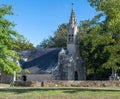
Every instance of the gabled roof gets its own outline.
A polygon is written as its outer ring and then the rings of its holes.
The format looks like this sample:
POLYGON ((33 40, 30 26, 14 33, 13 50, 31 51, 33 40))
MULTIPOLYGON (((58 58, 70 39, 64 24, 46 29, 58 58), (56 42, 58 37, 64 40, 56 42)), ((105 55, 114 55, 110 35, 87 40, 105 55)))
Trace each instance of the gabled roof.
POLYGON ((25 69, 27 69, 31 72, 29 73, 36 74, 47 73, 51 73, 53 68, 55 68, 57 66, 58 62, 58 53, 59 53, 61 49, 59 48, 54 48, 50 49, 45 49, 41 51, 35 50, 37 51, 33 51, 28 55, 29 57, 28 56, 28 61, 27 61, 22 64, 22 68, 25 69), (33 57, 35 58, 32 58, 33 57))

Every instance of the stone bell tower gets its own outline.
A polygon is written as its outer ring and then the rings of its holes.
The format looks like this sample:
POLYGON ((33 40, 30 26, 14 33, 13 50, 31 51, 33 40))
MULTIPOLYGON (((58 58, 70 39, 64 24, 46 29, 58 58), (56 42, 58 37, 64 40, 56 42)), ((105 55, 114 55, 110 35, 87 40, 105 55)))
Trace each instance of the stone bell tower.
POLYGON ((73 8, 72 9, 71 16, 70 17, 68 30, 67 37, 67 49, 69 53, 70 54, 74 57, 75 54, 77 49, 78 41, 78 33, 76 20, 75 15, 73 8))
POLYGON ((53 79, 56 80, 86 80, 86 67, 84 62, 80 54, 79 48, 81 47, 79 47, 78 38, 79 40, 78 36, 78 32, 76 20, 75 15, 73 8, 72 7, 71 15, 70 17, 68 30, 67 37, 67 50, 66 50, 62 48, 63 49, 59 52, 58 57, 58 64, 56 68, 54 69, 52 75, 53 73, 53 79))
POLYGON ((67 37, 67 47, 68 55, 72 55, 70 56, 73 57, 74 65, 73 64, 74 69, 73 76, 74 80, 85 80, 86 78, 86 67, 84 62, 80 54, 80 52, 79 41, 78 43, 79 39, 78 30, 76 20, 74 9, 72 8, 71 14, 69 22, 68 32, 67 37))

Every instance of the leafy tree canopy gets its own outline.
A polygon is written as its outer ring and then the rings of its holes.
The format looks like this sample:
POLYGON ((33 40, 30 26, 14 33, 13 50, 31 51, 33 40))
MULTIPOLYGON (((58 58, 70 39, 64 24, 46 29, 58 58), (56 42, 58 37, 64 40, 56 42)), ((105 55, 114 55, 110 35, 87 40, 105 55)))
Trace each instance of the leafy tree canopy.
POLYGON ((20 55, 15 51, 19 49, 22 50, 28 48, 33 48, 33 45, 24 39, 23 36, 22 36, 14 30, 13 31, 13 26, 14 28, 15 24, 4 17, 6 17, 7 14, 7 16, 10 15, 14 15, 14 13, 12 11, 12 6, 4 5, 0 5, 0 71, 5 72, 3 73, 11 74, 11 75, 15 72, 13 71, 19 72, 21 71, 21 67, 18 65, 17 60, 21 59, 20 58, 20 55), (26 47, 23 47, 24 46, 26 47))
POLYGON ((94 77, 98 72, 102 72, 104 68, 105 69, 119 69, 120 67, 120 29, 120 0, 88 0, 91 6, 95 8, 97 12, 100 12, 91 20, 85 20, 81 22, 80 26, 81 34, 80 32, 81 49, 82 54, 84 57, 88 67, 88 74, 93 72, 95 74, 94 77), (102 67, 102 71, 101 69, 102 67))
POLYGON ((29 42, 25 37, 24 39, 24 35, 23 37, 22 35, 18 37, 15 42, 17 46, 18 45, 19 46, 14 49, 15 50, 30 50, 35 48, 33 44, 29 42))
MULTIPOLYGON (((106 68, 108 68, 119 69, 120 67, 119 68, 120 60, 120 27, 119 29, 120 25, 120 0, 96 0, 92 1, 94 0, 89 0, 89 1, 92 6, 96 8, 96 10, 101 12, 103 17, 105 17, 105 20, 103 21, 103 25, 98 27, 100 28, 98 32, 96 32, 97 34, 96 33, 97 38, 92 41, 95 42, 93 45, 95 47, 99 44, 105 44, 104 51, 105 52, 106 52, 110 53, 109 57, 107 61, 103 66, 106 68)), ((92 32, 94 35, 95 33, 94 31, 94 33, 92 32)))
POLYGON ((68 24, 62 24, 58 26, 58 28, 54 33, 53 37, 48 37, 50 38, 44 40, 40 43, 41 44, 37 46, 40 47, 46 48, 57 47, 66 47, 67 37, 68 24))

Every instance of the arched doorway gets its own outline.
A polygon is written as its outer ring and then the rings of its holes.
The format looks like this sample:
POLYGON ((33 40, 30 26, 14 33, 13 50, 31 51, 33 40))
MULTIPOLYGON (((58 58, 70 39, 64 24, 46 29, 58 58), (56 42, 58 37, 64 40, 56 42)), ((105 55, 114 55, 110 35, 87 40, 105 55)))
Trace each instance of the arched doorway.
POLYGON ((78 73, 79 72, 75 71, 74 76, 74 80, 78 80, 78 73))
POLYGON ((23 81, 27 81, 27 79, 26 75, 23 75, 22 78, 23 81))

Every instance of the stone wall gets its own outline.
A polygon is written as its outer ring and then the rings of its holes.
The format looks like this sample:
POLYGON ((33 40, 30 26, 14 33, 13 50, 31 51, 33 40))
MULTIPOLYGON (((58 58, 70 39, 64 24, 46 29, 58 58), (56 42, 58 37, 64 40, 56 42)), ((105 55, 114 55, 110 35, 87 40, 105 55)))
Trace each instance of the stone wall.
POLYGON ((51 74, 30 74, 28 75, 27 76, 27 80, 30 81, 34 81, 38 82, 47 81, 52 79, 51 74))
POLYGON ((8 83, 9 84, 11 80, 11 76, 4 73, 2 73, 1 76, 0 83, 8 83))
POLYGON ((42 82, 16 82, 15 85, 18 86, 25 86, 40 87, 120 87, 120 81, 46 81, 42 82))
POLYGON ((52 78, 51 74, 23 74, 22 73, 21 78, 16 79, 19 81, 23 81, 23 80, 22 76, 26 76, 26 81, 29 82, 40 82, 45 81, 52 80, 52 78))

